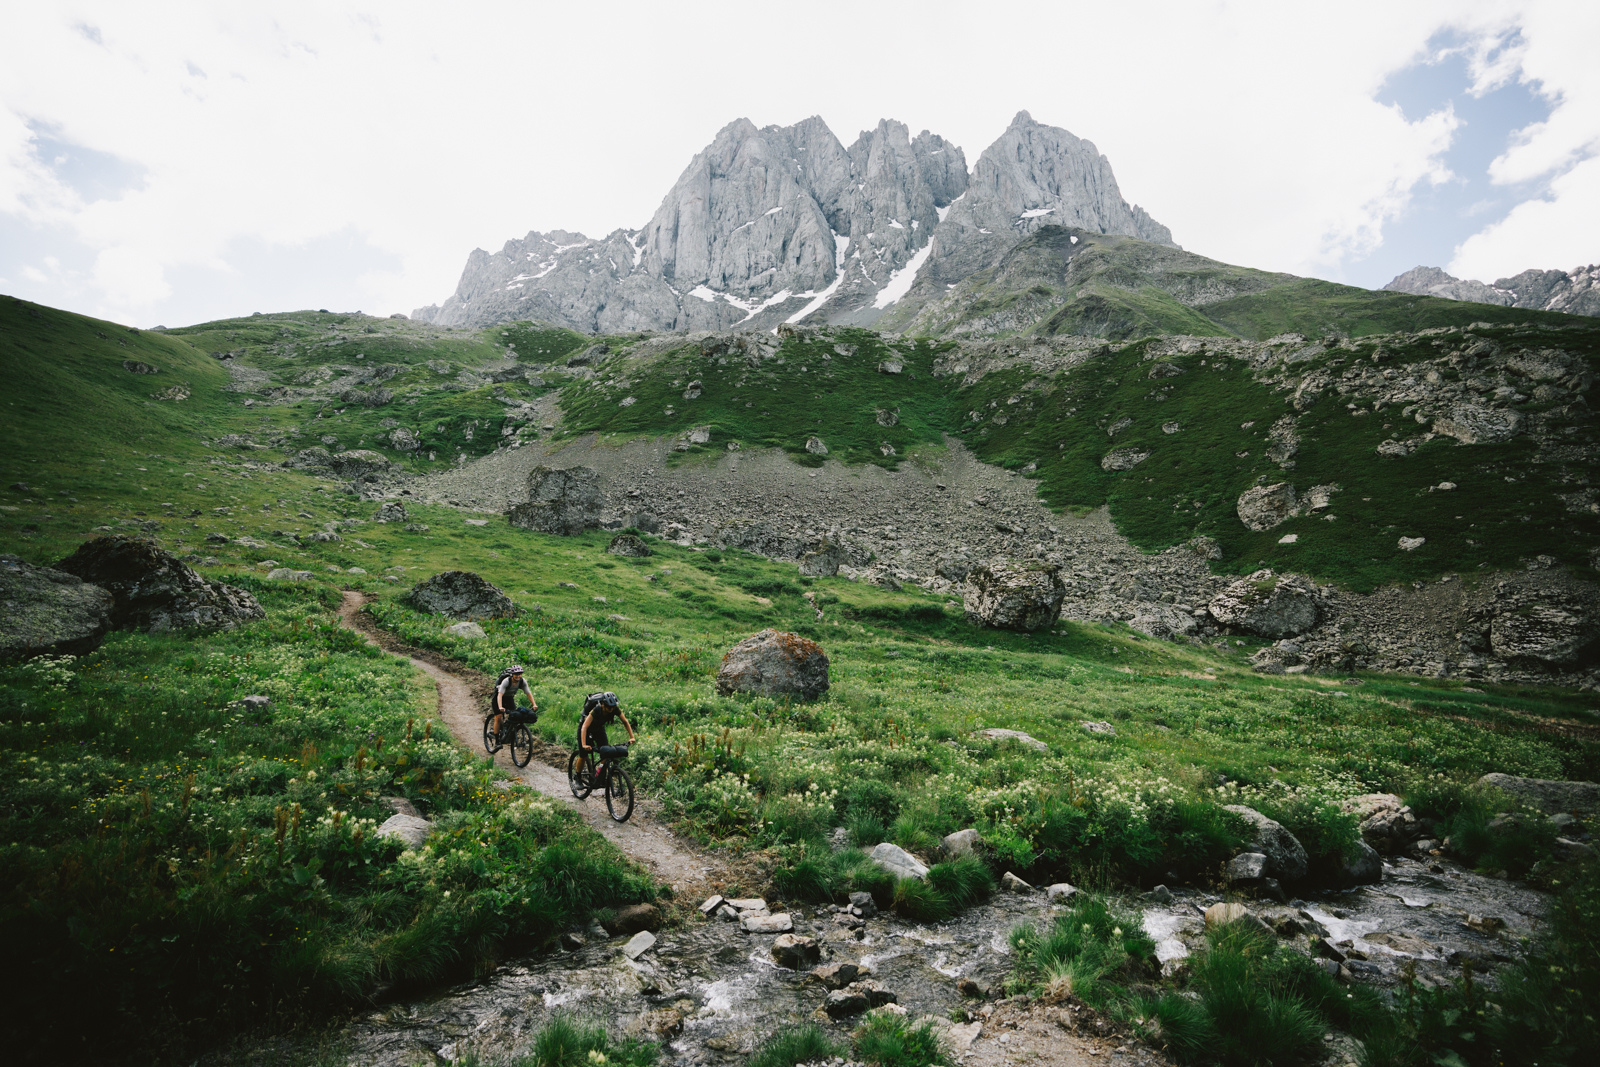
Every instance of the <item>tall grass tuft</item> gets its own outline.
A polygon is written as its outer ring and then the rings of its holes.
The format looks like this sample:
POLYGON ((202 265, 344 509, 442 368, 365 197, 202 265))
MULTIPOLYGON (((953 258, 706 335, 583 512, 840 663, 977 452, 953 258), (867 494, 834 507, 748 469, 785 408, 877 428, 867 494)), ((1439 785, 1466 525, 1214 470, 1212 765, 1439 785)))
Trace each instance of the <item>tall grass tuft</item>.
POLYGON ((853 1036, 857 1058, 880 1067, 947 1067, 949 1061, 939 1042, 938 1033, 931 1021, 913 1026, 902 1016, 889 1012, 871 1014, 853 1036))
POLYGON ((659 1058, 659 1045, 630 1038, 614 1045, 603 1026, 567 1016, 558 1016, 541 1028, 535 1036, 529 1053, 519 1061, 518 1067, 653 1067, 659 1058))
POLYGON ((808 1023, 775 1034, 760 1046, 747 1062, 746 1067, 793 1067, 797 1064, 821 1061, 843 1056, 847 1049, 832 1039, 816 1024, 808 1023))

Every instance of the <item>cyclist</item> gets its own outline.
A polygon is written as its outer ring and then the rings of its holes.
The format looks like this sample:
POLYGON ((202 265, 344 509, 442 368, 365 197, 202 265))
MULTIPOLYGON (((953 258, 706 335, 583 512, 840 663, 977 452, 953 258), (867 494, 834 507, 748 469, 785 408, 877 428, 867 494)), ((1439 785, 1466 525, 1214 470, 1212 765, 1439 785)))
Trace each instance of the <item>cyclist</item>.
POLYGON ((505 739, 504 728, 511 712, 515 710, 515 698, 519 689, 527 694, 531 706, 530 710, 537 710, 538 705, 524 676, 524 669, 522 665, 514 664, 502 671, 497 681, 493 697, 494 731, 497 742, 504 743, 505 739))
POLYGON ((586 700, 578 731, 578 750, 586 756, 592 753, 610 755, 606 729, 612 721, 619 718, 627 729, 629 744, 636 740, 635 730, 621 709, 616 694, 610 691, 590 695, 586 700))

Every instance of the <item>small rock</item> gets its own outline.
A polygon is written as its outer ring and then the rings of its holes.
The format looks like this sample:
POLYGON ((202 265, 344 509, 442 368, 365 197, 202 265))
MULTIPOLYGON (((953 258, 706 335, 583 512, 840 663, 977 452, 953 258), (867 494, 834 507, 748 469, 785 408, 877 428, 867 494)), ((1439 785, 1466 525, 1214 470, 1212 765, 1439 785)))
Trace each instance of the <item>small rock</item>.
POLYGON ((644 1031, 658 1037, 670 1038, 682 1032, 685 1018, 684 1013, 674 1008, 664 1008, 646 1012, 641 1019, 641 1026, 644 1031))
POLYGON ((1402 551, 1410 552, 1420 547, 1426 543, 1426 537, 1400 537, 1398 540, 1398 548, 1402 551))
POLYGON ((972 854, 976 846, 983 840, 976 829, 967 828, 945 836, 942 840, 942 847, 945 855, 953 858, 972 854))
POLYGON ((1469 914, 1465 922, 1466 926, 1479 932, 1492 935, 1496 934, 1505 928, 1506 924, 1503 919, 1496 917, 1486 917, 1473 914, 1469 914))
POLYGON ((1012 872, 1006 871, 1001 878, 1001 886, 1007 891, 1015 893, 1031 892, 1033 887, 1012 872))
POLYGON ((834 990, 842 989, 855 981, 865 973, 861 967, 854 963, 843 962, 817 967, 811 972, 827 989, 834 990))
POLYGON ((1113 725, 1108 722, 1081 721, 1080 725, 1088 733, 1105 736, 1116 737, 1116 731, 1113 725))
POLYGON ((1208 928, 1221 926, 1238 921, 1249 915, 1248 909, 1242 904, 1234 902, 1220 902, 1206 908, 1204 914, 1205 923, 1208 928))
POLYGON ((993 740, 1000 741, 1013 740, 1027 747, 1040 752, 1048 752, 1048 746, 1043 742, 1023 732, 1015 730, 1002 728, 990 728, 976 731, 978 735, 993 740))
POLYGON ((791 969, 798 970, 814 965, 821 959, 821 947, 815 938, 789 933, 779 935, 775 940, 770 951, 775 962, 780 966, 791 969))
POLYGON ((1263 878, 1266 873, 1268 861, 1264 854, 1252 852, 1237 854, 1227 865, 1226 876, 1229 882, 1252 882, 1263 878))
POLYGON ((631 937, 623 947, 623 953, 630 959, 636 960, 645 952, 654 946, 657 939, 655 934, 647 930, 642 930, 631 937))
POLYGON ((311 580, 314 576, 312 572, 303 570, 297 570, 289 568, 277 568, 270 571, 267 575, 268 580, 281 581, 304 581, 311 580))
POLYGON ((714 894, 699 906, 699 910, 704 914, 708 916, 714 913, 718 907, 724 903, 725 898, 718 894, 714 894))
POLYGON ((1174 897, 1172 892, 1163 884, 1155 886, 1146 896, 1154 903, 1164 905, 1173 903, 1174 897))
POLYGON ((420 848, 431 832, 431 823, 425 819, 405 814, 394 814, 377 828, 376 834, 379 838, 390 837, 402 842, 406 849, 420 848))
MULTIPOLYGON (((396 796, 388 796, 380 798, 379 804, 395 814, 402 814, 418 819, 423 819, 421 811, 407 798, 396 796)), ((242 702, 248 704, 252 699, 263 701, 267 698, 257 697, 246 697, 242 702)))
POLYGON ((470 621, 462 621, 446 628, 445 632, 454 636, 467 639, 482 639, 487 637, 486 632, 478 623, 470 621))
POLYGON ((1077 895, 1078 891, 1074 886, 1064 882, 1050 885, 1046 888, 1047 897, 1050 901, 1058 903, 1065 903, 1071 900, 1077 895))
POLYGON ((850 893, 849 898, 851 909, 862 918, 869 918, 878 913, 875 902, 870 892, 859 891, 850 893))
POLYGON ((983 1024, 980 1020, 964 1024, 954 1024, 945 1029, 945 1040, 955 1052, 969 1052, 982 1030, 983 1024))
POLYGON ((792 918, 788 913, 766 914, 752 914, 743 915, 740 920, 741 928, 748 933, 766 933, 775 934, 792 932, 793 928, 792 918))
POLYGON ((624 907, 617 910, 611 926, 613 933, 620 935, 631 934, 641 931, 658 931, 662 921, 661 911, 652 904, 642 903, 624 907))
POLYGON ((956 987, 961 996, 972 998, 987 998, 989 991, 986 985, 964 976, 957 981, 956 987))
POLYGON ((725 903, 739 911, 744 912, 752 911, 759 912, 764 912, 768 910, 768 903, 762 898, 740 898, 726 900, 725 903))
POLYGON ((579 933, 575 931, 568 931, 561 934, 558 940, 561 947, 567 951, 575 951, 587 946, 587 940, 579 933))
POLYGON ((881 842, 873 848, 870 857, 873 862, 899 877, 920 879, 924 879, 929 869, 907 851, 889 842, 881 842))
POLYGON ((864 992, 848 988, 828 992, 822 1008, 830 1018, 841 1018, 861 1014, 870 1007, 870 1003, 864 992))

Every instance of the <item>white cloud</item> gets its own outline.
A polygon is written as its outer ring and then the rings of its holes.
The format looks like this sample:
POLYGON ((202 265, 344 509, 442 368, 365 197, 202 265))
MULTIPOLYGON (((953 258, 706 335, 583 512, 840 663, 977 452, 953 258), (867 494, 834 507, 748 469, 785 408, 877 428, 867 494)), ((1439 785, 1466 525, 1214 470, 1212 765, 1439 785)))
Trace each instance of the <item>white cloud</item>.
POLYGON ((1531 194, 1502 218, 1461 243, 1447 269, 1456 276, 1493 280, 1530 268, 1565 269, 1600 261, 1600 64, 1595 63, 1594 46, 1600 39, 1600 6, 1590 3, 1545 3, 1532 5, 1515 20, 1521 38, 1496 68, 1485 71, 1481 81, 1517 79, 1554 103, 1549 119, 1526 129, 1490 166, 1491 181, 1502 186, 1528 186, 1531 194))
MULTIPOLYGON (((314 305, 405 311, 449 294, 468 252, 535 229, 571 228, 594 235, 643 224, 692 155, 733 117, 783 124, 820 113, 846 143, 887 115, 954 139, 972 162, 1019 108, 1090 139, 1111 159, 1125 194, 1171 227, 1185 247, 1237 263, 1304 273, 1326 272, 1370 247, 1417 183, 1441 179, 1439 156, 1453 129, 1449 111, 1414 121, 1372 99, 1387 74, 1418 57, 1435 31, 1462 18, 1459 4, 1364 2, 1311 6, 1253 0, 1077 6, 1042 3, 875 5, 818 0, 803 12, 730 2, 593 6, 555 4, 393 5, 292 1, 252 8, 189 2, 149 6, 100 2, 7 5, 0 15, 0 215, 21 221, 76 268, 33 283, 28 296, 93 312, 175 322, 257 310, 236 285, 276 272, 260 290, 314 305), (142 169, 138 185, 108 199, 87 198, 29 150, 30 123, 142 169), (307 260, 343 234, 354 235, 334 282, 307 260)), ((1581 41, 1543 49, 1559 19, 1526 24, 1527 64, 1564 66, 1581 41)), ((1539 136, 1537 160, 1572 154, 1574 135, 1564 127, 1539 136)), ((1481 29, 1506 25, 1504 4, 1469 8, 1481 29)), ((13 278, 35 263, 6 263, 13 278)))

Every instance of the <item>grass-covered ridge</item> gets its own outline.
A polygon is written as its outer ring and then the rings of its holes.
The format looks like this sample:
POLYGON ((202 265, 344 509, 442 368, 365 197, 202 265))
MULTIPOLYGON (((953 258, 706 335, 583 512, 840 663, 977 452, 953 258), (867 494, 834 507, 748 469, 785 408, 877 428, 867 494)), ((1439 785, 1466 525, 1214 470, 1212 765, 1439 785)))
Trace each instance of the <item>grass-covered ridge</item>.
POLYGON ((923 284, 887 312, 878 327, 930 338, 1069 335, 1128 340, 1157 335, 1232 336, 1259 341, 1289 331, 1312 336, 1361 336, 1485 322, 1497 325, 1532 323, 1556 327, 1570 316, 1360 288, 1238 266, 1130 237, 1046 224, 1017 244, 995 266, 978 272, 943 290, 923 284))
POLYGON ((214 636, 118 634, 83 659, 36 660, 0 669, 0 838, 5 840, 0 925, 21 982, 5 1004, 6 1027, 27 1059, 79 1058, 86 1047, 46 1024, 60 1004, 93 989, 98 1009, 118 1036, 94 1038, 96 1053, 178 1055, 242 1028, 306 1021, 392 988, 416 988, 481 968, 514 943, 539 943, 594 908, 650 899, 655 889, 561 803, 493 790, 489 766, 457 747, 433 716, 433 688, 404 662, 382 653, 332 622, 337 593, 325 586, 272 586, 246 575, 226 575, 263 598, 268 620, 214 636), (424 848, 409 852, 374 832, 391 813, 383 796, 406 796, 434 820, 437 831, 424 848), (270 697, 267 709, 241 705, 247 693, 270 697))
MULTIPOLYGON (((198 355, 190 399, 161 407, 88 323, 81 345, 102 362, 83 372, 105 434, 24 425, 0 461, 0 484, 27 483, 0 511, 0 550, 50 564, 100 526, 152 535, 211 575, 259 592, 268 620, 217 637, 118 635, 85 660, 8 669, 0 679, 0 806, 5 932, 36 990, 8 1003, 8 1034, 26 1034, 88 988, 129 1042, 151 1033, 175 1055, 223 1028, 284 1019, 307 1004, 338 1005, 389 982, 423 982, 494 957, 506 934, 536 937, 590 904, 641 898, 650 891, 559 810, 487 790, 484 768, 428 730, 427 690, 402 665, 331 626, 336 584, 376 596, 375 617, 406 639, 492 672, 512 660, 530 664, 549 736, 570 739, 584 692, 615 689, 641 729, 642 787, 683 830, 718 848, 765 851, 784 899, 829 898, 864 887, 908 917, 937 917, 981 897, 997 870, 1100 886, 1212 877, 1240 838, 1221 805, 1242 800, 1285 822, 1326 863, 1354 832, 1335 804, 1350 794, 1392 787, 1466 836, 1479 862, 1522 868, 1539 860, 1493 838, 1482 806, 1458 791, 1486 771, 1592 779, 1600 769, 1595 742, 1546 730, 1545 717, 1593 724, 1592 708, 1575 696, 1497 686, 1370 677, 1358 688, 1251 675, 1240 655, 1155 642, 1123 630, 1067 624, 1033 637, 971 629, 941 597, 796 575, 792 565, 657 542, 649 559, 607 557, 600 532, 563 540, 493 523, 470 527, 453 508, 410 504, 418 529, 370 522, 375 506, 279 463, 285 452, 270 442, 315 417, 290 406, 245 409, 198 355), (819 639, 834 664, 829 699, 806 706, 716 696, 712 678, 722 651, 768 625, 819 639), (468 642, 397 602, 414 581, 455 567, 481 572, 524 609, 468 642), (842 826, 859 846, 890 839, 915 850, 968 825, 987 837, 986 872, 950 864, 924 890, 885 882, 850 851, 832 852, 827 835, 842 826), (421 803, 446 831, 421 859, 403 859, 370 839, 379 796, 393 791, 421 803), (990 725, 1025 730, 1051 747, 1045 756, 973 734, 990 725), (316 572, 324 582, 285 588, 264 580, 269 562, 316 572), (212 450, 201 439, 247 430, 267 448, 212 450), (232 701, 255 691, 275 698, 271 717, 244 717, 232 701), (139 383, 95 393, 99 366, 139 383), (1084 732, 1082 720, 1112 722, 1116 737, 1084 732), (572 881, 597 891, 590 899, 562 893, 572 881), (302 536, 332 524, 337 542, 302 536), (249 979, 220 977, 243 960, 249 979)), ((933 352, 860 336, 848 388, 827 395, 860 422, 818 435, 867 462, 874 436, 939 418, 939 396, 961 379, 932 377, 933 352), (902 399, 897 426, 877 423, 882 395, 852 396, 881 383, 902 399), (903 358, 899 376, 877 370, 893 354, 903 358)), ((975 428, 976 389, 1012 413, 1042 393, 1000 388, 1002 370, 957 393, 956 416, 975 428)), ((761 430, 753 395, 706 389, 741 435, 761 430)), ((33 318, 25 307, 6 335, 39 345, 85 321, 33 318)), ((50 359, 20 364, 21 382, 73 381, 65 340, 50 359)), ((783 386, 813 350, 741 388, 783 386)), ((1122 374, 1132 347, 1084 365, 1122 374)), ((39 1054, 76 1055, 53 1029, 39 1054)), ((492 346, 463 370, 506 363, 492 346)), ((917 451, 931 436, 898 439, 897 458, 917 451)), ((185 358, 184 339, 142 337, 185 358)), ((587 390, 616 387, 604 362, 587 390)), ((994 428, 974 448, 1001 448, 994 428)))
POLYGON ((1600 325, 1563 315, 1561 325, 1477 326, 1471 331, 1384 336, 1323 346, 1291 341, 1264 352, 1223 338, 1176 343, 1158 338, 1081 349, 1077 357, 1042 367, 1027 357, 966 356, 949 343, 894 341, 858 329, 731 347, 722 340, 671 347, 654 341, 637 356, 625 347, 596 365, 596 377, 565 386, 566 432, 626 437, 710 427, 710 440, 677 455, 685 463, 734 446, 779 448, 804 465, 824 462, 805 447, 814 435, 828 448, 827 459, 893 466, 954 435, 984 460, 1036 478, 1042 500, 1059 510, 1108 507, 1120 530, 1143 549, 1160 550, 1204 534, 1220 545, 1223 569, 1243 574, 1264 565, 1365 591, 1386 584, 1518 565, 1541 554, 1581 568, 1600 543, 1600 515, 1569 507, 1566 497, 1584 484, 1582 465, 1562 460, 1564 450, 1595 447, 1596 426, 1582 407, 1526 396, 1515 407, 1530 428, 1549 417, 1562 425, 1562 450, 1549 450, 1527 432, 1506 442, 1462 445, 1447 436, 1427 440, 1405 457, 1379 454, 1379 444, 1422 434, 1404 403, 1373 412, 1370 397, 1338 388, 1298 405, 1285 377, 1340 376, 1376 368, 1393 382, 1436 374, 1440 356, 1484 342, 1530 352, 1551 348, 1575 354, 1600 371, 1600 325), (1259 532, 1243 526, 1234 508, 1241 493, 1255 484, 1291 481, 1303 495, 1314 485, 1336 485, 1333 507, 1259 532), (1274 424, 1290 416, 1299 442, 1289 470, 1271 456, 1274 424), (1148 456, 1131 470, 1107 469, 1102 462, 1114 448, 1148 456), (1419 551, 1397 551, 1401 536, 1427 538, 1419 551), (1264 371, 1262 357, 1284 358, 1289 359, 1264 371))

